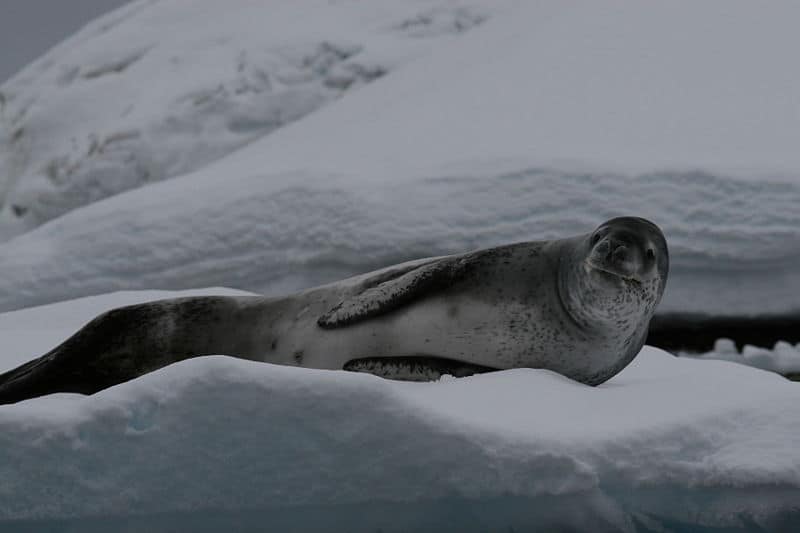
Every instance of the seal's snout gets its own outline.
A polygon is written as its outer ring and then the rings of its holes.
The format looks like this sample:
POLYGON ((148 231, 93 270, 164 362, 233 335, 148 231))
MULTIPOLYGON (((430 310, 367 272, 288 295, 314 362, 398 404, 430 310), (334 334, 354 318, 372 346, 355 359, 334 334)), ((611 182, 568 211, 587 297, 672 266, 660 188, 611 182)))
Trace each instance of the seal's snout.
POLYGON ((621 263, 625 262, 628 255, 628 248, 624 245, 620 245, 615 247, 612 253, 612 261, 621 263))
POLYGON ((613 275, 631 279, 638 279, 642 273, 646 269, 647 255, 644 244, 636 235, 628 232, 610 230, 595 233, 592 238, 594 245, 589 257, 589 262, 594 268, 613 275))
POLYGON ((667 276, 669 265, 667 244, 663 234, 657 226, 648 220, 637 217, 618 217, 604 223, 588 236, 587 247, 586 266, 607 281, 617 277, 640 283, 657 277, 662 280, 662 288, 667 276))

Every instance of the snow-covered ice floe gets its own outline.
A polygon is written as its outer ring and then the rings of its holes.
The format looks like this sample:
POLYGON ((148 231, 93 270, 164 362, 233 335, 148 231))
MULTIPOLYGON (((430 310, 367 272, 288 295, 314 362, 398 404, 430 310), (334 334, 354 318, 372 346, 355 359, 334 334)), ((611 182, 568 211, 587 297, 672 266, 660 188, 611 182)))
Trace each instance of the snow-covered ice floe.
POLYGON ((716 341, 712 351, 700 354, 679 354, 684 357, 694 357, 708 360, 713 359, 733 362, 786 375, 800 378, 800 344, 794 345, 784 341, 778 341, 772 349, 749 345, 745 345, 740 352, 734 342, 729 339, 721 338, 716 341))
MULTIPOLYGON (((678 358, 647 346, 627 369, 600 387, 587 387, 548 371, 521 369, 428 383, 393 382, 364 374, 292 368, 215 356, 185 361, 89 397, 61 394, 0 407, 0 529, 26 531, 191 530, 195 531, 336 530, 363 531, 497 531, 563 528, 584 531, 685 531, 698 529, 789 531, 800 524, 800 386, 772 373, 726 362, 678 358)), ((2 341, 1 371, 47 350, 97 313, 111 307, 186 293, 128 292, 83 299, 0 315, 2 341)), ((234 294, 220 288, 192 293, 234 294)))

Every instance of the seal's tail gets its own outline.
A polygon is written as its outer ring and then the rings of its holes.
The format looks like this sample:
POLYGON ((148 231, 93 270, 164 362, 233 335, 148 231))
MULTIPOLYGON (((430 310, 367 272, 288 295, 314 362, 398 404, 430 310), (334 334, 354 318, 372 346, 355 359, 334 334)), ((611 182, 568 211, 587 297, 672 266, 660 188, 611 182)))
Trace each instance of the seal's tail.
POLYGON ((0 404, 8 404, 43 395, 48 394, 51 384, 47 379, 41 379, 42 369, 47 367, 48 362, 48 358, 53 352, 24 364, 17 368, 0 375, 0 404))
POLYGON ((102 361, 111 359, 107 355, 114 355, 114 351, 96 331, 98 325, 103 325, 106 330, 109 324, 108 314, 98 317, 59 346, 42 356, 0 375, 0 404, 7 404, 59 392, 90 394, 135 377, 112 372, 104 371, 102 361))
POLYGON ((236 335, 230 334, 239 319, 236 299, 224 297, 196 297, 153 302, 114 309, 97 317, 56 348, 38 358, 0 375, 0 404, 7 404, 58 392, 91 394, 187 358, 206 355, 223 354, 246 356, 241 347, 224 339, 237 339, 236 335), (226 330, 228 335, 220 335, 220 330, 226 330), (231 317, 224 321, 219 317, 231 317))

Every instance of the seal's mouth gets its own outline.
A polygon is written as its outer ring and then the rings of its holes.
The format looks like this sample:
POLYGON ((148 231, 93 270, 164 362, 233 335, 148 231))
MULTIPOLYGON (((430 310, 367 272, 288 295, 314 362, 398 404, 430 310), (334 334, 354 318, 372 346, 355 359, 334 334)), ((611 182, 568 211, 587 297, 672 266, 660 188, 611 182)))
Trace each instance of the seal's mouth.
POLYGON ((642 285, 642 280, 634 276, 628 274, 624 274, 619 272, 615 272, 606 267, 601 266, 594 262, 589 259, 586 263, 588 267, 603 274, 628 282, 638 285, 642 285))
POLYGON ((349 371, 370 373, 388 379, 407 381, 435 381, 445 375, 450 375, 456 377, 464 377, 499 370, 499 369, 436 356, 398 356, 396 357, 376 357, 353 359, 344 364, 343 369, 349 371))

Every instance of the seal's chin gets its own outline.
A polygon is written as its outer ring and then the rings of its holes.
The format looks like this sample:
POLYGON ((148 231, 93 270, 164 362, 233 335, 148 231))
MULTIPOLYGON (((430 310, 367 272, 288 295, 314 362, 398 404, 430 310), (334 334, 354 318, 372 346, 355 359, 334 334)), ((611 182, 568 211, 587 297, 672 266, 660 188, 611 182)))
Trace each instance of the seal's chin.
POLYGON ((406 381, 436 381, 444 375, 450 375, 456 377, 464 377, 497 370, 499 369, 446 358, 431 356, 398 356, 396 357, 374 357, 354 359, 349 361, 343 366, 343 370, 368 373, 385 378, 406 381))
POLYGON ((606 266, 602 266, 591 260, 587 260, 586 265, 588 269, 596 272, 605 277, 609 277, 614 280, 620 280, 638 285, 642 285, 642 280, 633 274, 626 272, 619 271, 612 266, 608 265, 606 266))

